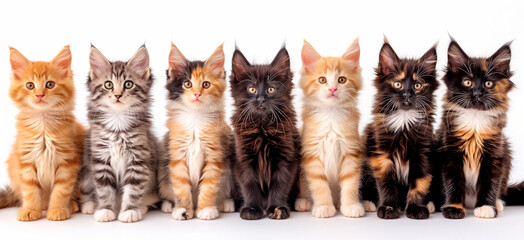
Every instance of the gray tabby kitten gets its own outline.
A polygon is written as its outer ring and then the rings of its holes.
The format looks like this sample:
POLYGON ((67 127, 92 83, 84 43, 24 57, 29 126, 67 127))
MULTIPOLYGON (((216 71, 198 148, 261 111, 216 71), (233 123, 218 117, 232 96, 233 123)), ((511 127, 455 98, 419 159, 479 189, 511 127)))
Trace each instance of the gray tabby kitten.
POLYGON ((101 222, 115 221, 119 209, 118 219, 122 222, 135 222, 141 220, 143 215, 147 212, 148 206, 158 201, 156 183, 156 167, 161 150, 157 140, 150 130, 151 124, 150 108, 152 100, 150 96, 150 91, 153 81, 149 66, 149 57, 146 47, 142 46, 128 62, 109 62, 98 49, 92 46, 90 56, 90 72, 87 84, 90 94, 88 106, 88 116, 90 127, 85 144, 84 161, 80 176, 81 186, 81 212, 87 214, 94 214, 95 220, 101 222))

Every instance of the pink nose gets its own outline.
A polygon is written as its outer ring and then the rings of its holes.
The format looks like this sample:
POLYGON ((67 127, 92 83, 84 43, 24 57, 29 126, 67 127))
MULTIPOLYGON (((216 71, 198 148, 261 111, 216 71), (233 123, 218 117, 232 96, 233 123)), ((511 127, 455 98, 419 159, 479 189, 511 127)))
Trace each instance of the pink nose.
POLYGON ((333 93, 338 89, 336 88, 331 88, 328 90, 332 93, 333 93))
POLYGON ((41 98, 46 94, 38 94, 40 95, 36 95, 36 97, 41 98))
POLYGON ((195 93, 194 95, 196 98, 197 99, 202 95, 199 93, 195 93))

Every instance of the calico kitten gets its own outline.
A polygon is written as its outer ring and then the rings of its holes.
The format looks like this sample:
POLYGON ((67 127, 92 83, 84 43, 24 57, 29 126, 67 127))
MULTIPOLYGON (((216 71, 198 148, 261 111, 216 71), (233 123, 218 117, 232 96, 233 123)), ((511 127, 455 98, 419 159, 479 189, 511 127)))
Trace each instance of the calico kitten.
POLYGON ((418 59, 399 58, 389 43, 385 41, 380 51, 379 63, 376 69, 376 76, 374 83, 377 90, 373 112, 373 122, 367 126, 365 130, 368 167, 372 169, 379 197, 377 212, 378 217, 385 219, 392 219, 400 217, 401 209, 405 209, 407 217, 415 219, 426 219, 434 209, 434 205, 429 202, 428 195, 432 181, 432 169, 430 157, 432 145, 433 128, 435 104, 434 93, 438 86, 436 78, 436 63, 437 59, 436 46, 434 46, 418 59))
MULTIPOLYGON (((359 64, 360 50, 357 38, 341 57, 321 57, 310 44, 305 41, 302 50, 302 60, 303 64, 300 85, 305 94, 302 117, 304 122, 302 130, 302 165, 313 200, 313 216, 322 218, 335 216, 336 211, 335 206, 339 207, 343 215, 347 217, 361 217, 365 213, 363 205, 359 202, 359 184, 362 161, 362 146, 358 130, 360 113, 357 107, 358 92, 362 86, 362 78, 359 64)), ((304 199, 297 199, 296 210, 308 210, 304 199)))
POLYGON ((261 219, 266 213, 271 219, 284 219, 289 217, 290 211, 290 203, 294 203, 296 188, 295 190, 300 160, 299 151, 300 147, 296 125, 296 116, 292 103, 292 97, 291 92, 293 87, 289 56, 286 49, 282 47, 270 65, 251 65, 237 48, 234 53, 232 63, 232 73, 230 83, 236 109, 232 118, 234 128, 236 148, 236 161, 234 162, 233 173, 241 192, 244 203, 240 210, 240 217, 249 220, 261 219))
POLYGON ((9 94, 20 111, 17 117, 17 135, 13 149, 7 161, 8 171, 12 186, 0 191, 0 208, 22 205, 16 218, 20 221, 31 221, 41 219, 43 209, 47 210, 46 217, 50 220, 64 220, 70 218, 71 213, 78 211, 78 204, 74 195, 77 175, 80 168, 83 139, 86 132, 84 127, 78 122, 73 114, 75 103, 75 90, 71 65, 72 58, 69 46, 65 46, 54 59, 49 62, 38 61, 34 62, 28 60, 16 49, 10 47, 10 58, 12 73, 9 94))
POLYGON ((167 124, 169 131, 166 137, 167 156, 159 169, 160 189, 161 197, 176 202, 176 207, 173 211, 170 202, 164 202, 162 209, 166 212, 172 212, 172 217, 177 220, 186 220, 193 217, 194 207, 196 205, 196 215, 199 219, 208 220, 215 219, 219 216, 217 205, 225 212, 231 212, 235 211, 233 201, 229 199, 230 180, 230 172, 228 154, 231 150, 232 132, 225 119, 224 93, 226 88, 223 45, 220 45, 206 61, 188 61, 173 43, 169 57, 169 68, 167 72, 167 83, 166 87, 169 91, 167 108, 168 112, 168 119, 167 124))
POLYGON ((125 222, 135 222, 140 220, 147 211, 149 205, 157 201, 156 188, 156 167, 160 152, 157 140, 151 132, 151 118, 150 109, 152 100, 150 94, 153 78, 149 66, 149 57, 146 47, 142 46, 128 62, 109 62, 98 49, 92 46, 90 56, 90 71, 87 85, 90 92, 88 107, 88 118, 91 127, 86 140, 83 168, 80 176, 82 183, 81 212, 88 214, 94 213, 95 220, 101 222, 114 221, 119 210, 118 220, 125 222))
POLYGON ((509 100, 507 94, 514 86, 513 82, 509 79, 512 75, 510 68, 511 51, 509 43, 504 45, 489 58, 471 58, 463 51, 456 41, 452 40, 448 49, 448 63, 445 75, 443 79, 447 87, 447 92, 444 98, 442 121, 438 134, 441 146, 440 152, 442 161, 443 185, 446 198, 442 211, 445 218, 459 219, 465 217, 466 208, 474 208, 474 216, 482 218, 493 218, 504 209, 500 198, 507 192, 507 185, 511 164, 511 154, 507 140, 502 131, 506 124, 506 115, 509 100))

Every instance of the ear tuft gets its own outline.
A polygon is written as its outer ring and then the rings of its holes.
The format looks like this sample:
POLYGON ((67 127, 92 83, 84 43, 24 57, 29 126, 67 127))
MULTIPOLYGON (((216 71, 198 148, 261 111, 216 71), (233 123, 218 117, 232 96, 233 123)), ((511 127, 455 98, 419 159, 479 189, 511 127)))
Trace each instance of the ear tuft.
POLYGON ((422 57, 418 59, 418 62, 422 64, 423 68, 427 70, 427 71, 431 71, 434 72, 436 68, 437 58, 437 53, 436 49, 437 45, 436 44, 426 52, 422 57))
POLYGON ((452 72, 456 72, 461 68, 468 63, 469 59, 469 58, 459 45, 455 40, 452 40, 449 46, 448 51, 448 69, 452 71, 452 72))
POLYGON ((343 59, 351 62, 355 64, 355 66, 358 66, 359 64, 360 53, 359 38, 356 38, 351 44, 342 57, 343 59))
POLYGON ((232 73, 236 76, 238 76, 244 74, 251 65, 239 49, 236 49, 233 55, 232 62, 232 73))
POLYGON ((103 77, 109 75, 111 70, 111 64, 106 58, 97 48, 92 45, 91 44, 91 49, 89 58, 90 66, 90 78, 95 79, 103 77))
POLYGON ((223 42, 211 55, 205 62, 204 66, 209 69, 210 69, 212 74, 217 77, 219 78, 223 78, 224 76, 224 67, 225 57, 223 49, 223 42))
POLYGON ((314 70, 315 63, 319 61, 322 58, 320 54, 314 49, 312 45, 305 40, 304 41, 303 47, 302 49, 301 56, 303 64, 303 68, 306 72, 310 72, 314 70))
POLYGON ((501 73, 509 77, 510 73, 510 72, 511 51, 510 46, 511 42, 504 45, 495 52, 492 56, 488 58, 488 62, 490 62, 490 64, 489 68, 499 73, 501 73))
POLYGON ((71 56, 70 46, 68 45, 66 45, 57 55, 51 62, 52 64, 62 70, 68 70, 71 68, 72 54, 71 56))
POLYGON ((16 49, 12 47, 9 47, 10 51, 10 59, 11 69, 15 79, 19 80, 27 70, 32 63, 31 61, 30 61, 22 54, 16 49))
POLYGON ((132 71, 139 76, 144 79, 148 79, 150 74, 149 59, 149 55, 146 47, 142 45, 137 51, 133 57, 128 61, 127 65, 131 70, 132 71))
POLYGON ((273 67, 276 67, 280 69, 286 69, 286 71, 290 71, 290 59, 289 54, 285 47, 282 47, 279 51, 270 65, 273 67))
POLYGON ((398 57, 393 49, 389 43, 384 43, 380 51, 379 62, 379 71, 385 75, 387 75, 397 71, 400 63, 400 61, 398 57))
POLYGON ((169 69, 168 74, 181 73, 187 66, 188 62, 184 55, 181 52, 175 45, 174 43, 171 43, 171 49, 169 55, 169 69))

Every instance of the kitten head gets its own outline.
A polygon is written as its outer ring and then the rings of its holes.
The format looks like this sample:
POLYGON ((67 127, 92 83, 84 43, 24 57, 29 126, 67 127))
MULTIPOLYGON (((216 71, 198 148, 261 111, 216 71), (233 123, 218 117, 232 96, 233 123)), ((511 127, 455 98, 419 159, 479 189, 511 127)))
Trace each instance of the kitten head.
POLYGON ((199 61, 188 61, 173 43, 171 49, 169 56, 169 68, 167 71, 167 83, 166 87, 169 92, 168 99, 174 103, 178 103, 191 108, 211 107, 213 108, 221 106, 224 93, 226 86, 224 66, 225 57, 223 50, 223 44, 218 47, 205 62, 199 61))
POLYGON ((429 49, 423 56, 418 59, 399 58, 391 46, 386 40, 380 51, 378 67, 375 70, 377 76, 374 83, 377 91, 378 106, 375 106, 383 113, 388 114, 396 112, 397 110, 414 111, 427 114, 434 106, 433 99, 433 94, 439 85, 436 79, 436 66, 437 58, 436 45, 429 49))
POLYGON ((69 46, 65 46, 54 59, 49 62, 38 61, 34 62, 30 61, 14 48, 10 48, 10 60, 12 73, 11 77, 10 96, 20 109, 25 110, 72 110, 74 106, 75 89, 73 79, 73 73, 71 69, 71 62, 72 58, 69 46))
POLYGON ((290 59, 287 51, 284 46, 277 54, 272 62, 267 65, 253 65, 249 63, 240 50, 236 49, 234 53, 232 63, 231 88, 235 104, 240 111, 246 110, 251 115, 255 115, 264 117, 269 115, 274 116, 278 116, 277 112, 279 113, 288 112, 287 108, 290 106, 292 98, 291 93, 293 86, 292 80, 293 76, 290 66, 290 59))
POLYGON ((149 66, 149 57, 148 52, 145 46, 140 47, 132 58, 127 62, 116 61, 112 62, 108 61, 104 55, 96 48, 92 45, 90 55, 90 71, 87 83, 88 88, 91 93, 91 101, 99 106, 101 110, 112 111, 126 111, 141 112, 145 110, 143 106, 148 106, 149 100, 149 92, 152 85, 153 81, 149 66))
POLYGON ((486 110, 495 109, 501 107, 506 109, 508 100, 507 94, 514 86, 513 82, 509 80, 512 74, 510 70, 510 64, 511 56, 510 43, 504 45, 488 58, 471 58, 464 52, 455 40, 452 40, 449 46, 447 71, 443 79, 448 89, 446 97, 448 101, 463 108, 482 110, 486 110))
POLYGON ((359 66, 360 49, 357 37, 341 57, 321 57, 307 41, 304 41, 301 55, 303 64, 302 73, 302 77, 300 83, 301 87, 304 91, 305 96, 308 103, 320 105, 336 105, 345 103, 350 104, 356 104, 358 93, 362 86, 361 70, 359 66))

